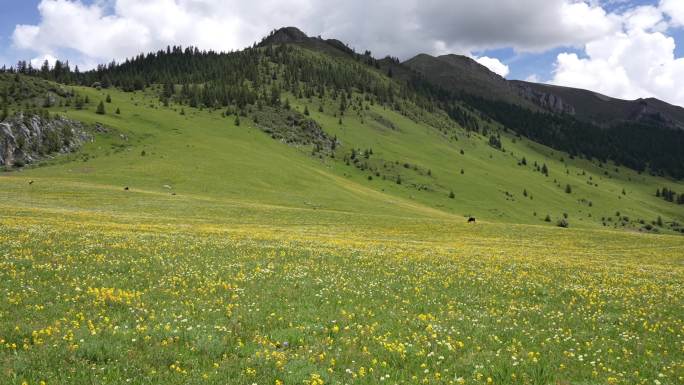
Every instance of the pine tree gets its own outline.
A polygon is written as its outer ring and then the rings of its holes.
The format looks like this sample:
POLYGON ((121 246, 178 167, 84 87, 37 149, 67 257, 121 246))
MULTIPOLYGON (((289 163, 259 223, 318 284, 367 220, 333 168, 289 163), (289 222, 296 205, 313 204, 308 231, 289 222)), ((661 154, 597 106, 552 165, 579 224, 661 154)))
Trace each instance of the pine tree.
POLYGON ((100 115, 104 115, 106 113, 105 111, 105 107, 103 102, 101 100, 97 107, 96 112, 96 113, 100 115))
POLYGON ((111 103, 112 101, 111 96, 108 94, 106 97, 106 101, 107 103, 111 103))
POLYGON ((119 115, 121 114, 120 108, 119 110, 118 106, 115 112, 118 116, 119 115))
POLYGON ((455 197, 455 195, 453 191, 451 191, 449 195, 449 196, 450 199, 454 199, 455 197))
POLYGON ((549 171, 547 165, 544 163, 541 169, 541 173, 545 175, 546 176, 548 176, 549 171))
POLYGON ((570 185, 568 183, 565 188, 565 192, 568 194, 572 193, 572 189, 570 185))
POLYGON ((309 116, 310 114, 309 109, 308 111, 308 106, 305 106, 304 111, 304 115, 309 116))
POLYGON ((657 226, 662 227, 663 227, 663 221, 661 216, 658 216, 657 221, 657 226))
POLYGON ((339 109, 341 114, 344 114, 345 111, 347 106, 347 102, 346 93, 344 92, 342 92, 341 96, 340 105, 339 109))
POLYGON ((236 115, 235 121, 234 122, 235 126, 240 126, 240 120, 239 115, 236 115))

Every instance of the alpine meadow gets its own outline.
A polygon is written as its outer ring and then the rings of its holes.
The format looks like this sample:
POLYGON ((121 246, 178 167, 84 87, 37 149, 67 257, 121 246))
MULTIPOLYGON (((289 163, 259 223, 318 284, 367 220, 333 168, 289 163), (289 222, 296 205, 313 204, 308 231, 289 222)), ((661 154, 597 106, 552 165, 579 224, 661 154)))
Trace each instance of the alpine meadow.
POLYGON ((661 385, 684 383, 684 109, 653 98, 622 100, 579 89, 504 79, 469 57, 420 55, 406 61, 357 52, 339 40, 310 37, 295 27, 276 29, 257 44, 233 53, 174 46, 82 71, 64 61, 36 66, 24 60, 0 73, 0 385, 187 384, 304 385, 399 384, 661 385))

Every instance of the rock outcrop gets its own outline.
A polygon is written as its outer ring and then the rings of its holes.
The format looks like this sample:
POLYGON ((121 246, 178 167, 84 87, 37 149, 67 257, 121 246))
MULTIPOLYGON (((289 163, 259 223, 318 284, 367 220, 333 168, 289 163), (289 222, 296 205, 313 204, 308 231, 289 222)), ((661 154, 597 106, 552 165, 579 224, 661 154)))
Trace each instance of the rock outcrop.
POLYGON ((10 166, 19 167, 33 163, 43 158, 59 153, 67 153, 75 151, 85 142, 91 138, 83 124, 61 117, 47 119, 37 115, 31 115, 17 114, 0 123, 0 166, 10 166))
POLYGON ((556 113, 563 113, 571 115, 575 115, 575 108, 571 105, 565 102, 560 96, 550 93, 542 92, 522 83, 511 83, 518 87, 519 94, 524 98, 533 102, 543 109, 556 113))

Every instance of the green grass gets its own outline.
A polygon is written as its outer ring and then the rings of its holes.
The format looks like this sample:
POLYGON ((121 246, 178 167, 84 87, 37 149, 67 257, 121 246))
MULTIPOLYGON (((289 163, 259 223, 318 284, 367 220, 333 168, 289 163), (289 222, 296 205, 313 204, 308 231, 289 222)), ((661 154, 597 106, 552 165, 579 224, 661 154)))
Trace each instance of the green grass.
MULTIPOLYGON (((341 140, 335 159, 312 157, 310 147, 289 146, 274 140, 243 118, 239 127, 218 111, 161 107, 153 93, 127 93, 76 88, 92 100, 86 109, 61 112, 74 119, 110 128, 77 153, 57 157, 36 167, 0 174, 0 372, 5 384, 92 384, 390 384, 657 384, 684 383, 683 239, 665 226, 659 235, 636 232, 638 219, 684 222, 684 209, 653 196, 659 186, 684 191, 684 184, 606 165, 602 167, 502 134, 505 153, 487 146, 487 139, 451 126, 459 139, 451 142, 434 127, 376 105, 362 115, 349 110, 339 125, 335 101, 324 99, 324 113, 317 112, 321 100, 289 100, 301 112, 305 105, 327 133, 341 140), (352 148, 374 149, 368 162, 379 167, 386 180, 344 163, 352 148), (567 212, 571 227, 564 230, 542 220, 549 213, 555 220, 567 212), (95 108, 108 92, 113 97, 105 115, 95 115, 95 108), (628 225, 614 229, 616 212, 631 219, 628 225), (531 168, 534 161, 550 167, 548 178, 531 168), (465 224, 466 214, 478 217, 477 225, 465 224), (393 130, 370 116, 392 123, 393 130), (517 166, 524 155, 529 166, 517 166), (598 188, 586 184, 590 175, 598 188), (606 228, 601 217, 612 217, 606 228)), ((417 119, 440 127, 451 124, 436 114, 417 119)))
MULTIPOLYGON (((165 194, 174 191, 180 201, 190 197, 230 202, 268 204, 293 208, 305 208, 384 215, 448 216, 457 219, 470 214, 485 221, 544 225, 547 213, 555 220, 567 213, 572 227, 603 227, 601 218, 611 218, 610 227, 616 224, 615 212, 630 218, 629 228, 640 229, 639 219, 649 223, 661 216, 665 222, 684 222, 684 209, 655 197, 655 189, 666 186, 684 192, 682 183, 635 173, 630 170, 607 165, 601 168, 585 160, 570 160, 566 155, 521 139, 503 136, 504 153, 488 146, 485 138, 453 128, 460 140, 450 141, 434 127, 416 122, 376 105, 361 113, 349 110, 339 126, 335 101, 323 100, 324 113, 318 113, 319 100, 292 100, 293 108, 302 111, 307 104, 312 116, 329 135, 336 135, 342 144, 337 150, 337 160, 310 157, 311 148, 286 146, 258 130, 248 118, 237 128, 232 117, 222 117, 220 111, 208 112, 185 108, 187 115, 181 115, 179 106, 164 109, 152 94, 130 94, 107 90, 113 99, 105 116, 94 115, 95 106, 106 94, 92 89, 77 89, 92 99, 88 109, 66 111, 69 117, 88 122, 100 122, 113 129, 109 134, 100 136, 77 154, 58 159, 50 165, 15 174, 6 174, 6 179, 21 184, 27 177, 37 180, 36 190, 76 182, 120 192, 125 185, 134 190, 165 194), (341 160, 352 148, 374 150, 368 162, 379 167, 386 179, 360 171, 341 160), (547 164, 551 173, 547 178, 533 168, 534 162, 547 164), (392 123, 394 130, 382 125, 375 116, 392 123), (566 184, 572 185, 572 194, 565 194, 566 184), (524 156, 528 166, 517 166, 524 156), (403 183, 396 185, 396 175, 400 175, 403 183), (111 113, 117 108, 122 110, 121 116, 111 113), (449 199, 450 190, 455 193, 455 199, 449 199), (598 187, 586 183, 591 179, 598 187)), ((432 120, 444 124, 443 120, 429 116, 432 120)), ((30 191, 19 199, 29 199, 30 191)), ((70 203, 78 207, 80 201, 70 203)))

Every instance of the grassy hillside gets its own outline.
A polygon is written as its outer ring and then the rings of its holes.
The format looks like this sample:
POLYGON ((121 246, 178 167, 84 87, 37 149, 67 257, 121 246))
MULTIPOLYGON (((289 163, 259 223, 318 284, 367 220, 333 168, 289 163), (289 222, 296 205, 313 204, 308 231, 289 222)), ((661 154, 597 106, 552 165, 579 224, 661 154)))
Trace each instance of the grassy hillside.
MULTIPOLYGON (((443 115, 426 113, 408 106, 404 115, 383 107, 366 103, 357 110, 349 110, 340 120, 336 101, 326 98, 298 99, 290 94, 292 109, 302 111, 306 108, 327 134, 339 138, 335 158, 311 156, 312 146, 291 146, 272 139, 248 117, 243 117, 237 127, 234 116, 224 117, 223 110, 196 109, 174 105, 163 107, 153 91, 125 93, 112 89, 103 91, 87 88, 76 88, 78 94, 92 101, 83 109, 52 109, 73 119, 91 123, 99 122, 109 129, 78 153, 56 159, 37 168, 3 175, 5 183, 17 185, 21 192, 13 201, 33 205, 28 200, 48 189, 70 188, 70 182, 90 186, 106 186, 115 194, 124 196, 123 187, 158 194, 160 198, 180 200, 192 197, 306 208, 385 215, 421 215, 460 218, 472 215, 484 221, 535 224, 552 226, 566 213, 572 227, 622 226, 622 217, 629 217, 626 228, 639 229, 661 216, 665 223, 684 222, 683 207, 655 197, 655 189, 663 187, 684 192, 682 184, 606 164, 600 167, 585 160, 572 160, 566 155, 504 133, 501 137, 504 152, 490 146, 486 137, 461 129, 443 115), (94 114, 95 105, 109 94, 112 100, 105 115, 94 114), (550 174, 546 176, 534 168, 535 161, 538 166, 547 165, 550 174), (358 153, 356 166, 350 158, 352 148, 358 153), (369 149, 374 153, 367 158, 362 154, 369 149), (28 179, 37 181, 32 186, 25 185, 28 179), (571 185, 572 193, 566 193, 566 185, 571 185), (528 165, 518 165, 524 157, 528 165), (543 221, 549 214, 551 222, 543 221), (112 113, 118 108, 122 114, 112 113)), ((65 205, 86 205, 82 200, 66 200, 65 205)), ((666 225, 660 231, 670 232, 673 227, 666 225)))

